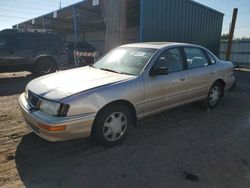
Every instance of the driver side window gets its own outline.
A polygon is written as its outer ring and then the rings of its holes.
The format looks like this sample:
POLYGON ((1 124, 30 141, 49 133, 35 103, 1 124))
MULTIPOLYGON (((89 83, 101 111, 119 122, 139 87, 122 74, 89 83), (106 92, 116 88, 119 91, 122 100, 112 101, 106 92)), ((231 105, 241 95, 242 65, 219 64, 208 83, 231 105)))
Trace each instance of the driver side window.
POLYGON ((154 68, 167 67, 169 73, 173 72, 182 71, 183 69, 183 61, 181 53, 179 49, 178 48, 175 48, 167 50, 161 54, 159 58, 154 67, 154 68))

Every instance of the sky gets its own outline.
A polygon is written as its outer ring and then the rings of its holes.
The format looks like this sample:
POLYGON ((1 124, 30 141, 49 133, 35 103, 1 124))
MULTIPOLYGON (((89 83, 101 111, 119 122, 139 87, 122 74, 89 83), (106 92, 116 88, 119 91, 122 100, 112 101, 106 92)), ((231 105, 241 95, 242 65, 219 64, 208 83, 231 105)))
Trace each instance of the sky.
POLYGON ((223 13, 224 15, 222 33, 228 33, 229 31, 230 23, 232 19, 232 15, 233 11, 234 8, 238 8, 238 13, 236 22, 235 33, 235 37, 250 37, 250 0, 195 0, 198 2, 205 5, 217 10, 223 13))
MULTIPOLYGON (((9 28, 16 24, 27 20, 53 11, 58 9, 61 2, 61 8, 80 1, 78 0, 39 0, 41 1, 35 0, 0 0, 0 30, 4 29, 9 28)), ((224 13, 224 19, 223 24, 222 33, 228 33, 230 24, 232 17, 233 8, 238 8, 238 15, 236 24, 235 37, 250 37, 250 0, 195 0, 198 2, 205 5, 224 13)))

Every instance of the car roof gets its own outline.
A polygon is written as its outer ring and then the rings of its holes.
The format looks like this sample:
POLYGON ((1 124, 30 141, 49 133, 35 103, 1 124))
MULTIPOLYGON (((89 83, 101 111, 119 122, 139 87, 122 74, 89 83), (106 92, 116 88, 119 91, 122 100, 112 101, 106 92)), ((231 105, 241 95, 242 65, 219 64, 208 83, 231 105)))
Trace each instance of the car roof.
POLYGON ((146 48, 159 49, 167 47, 171 47, 186 46, 200 47, 202 47, 197 45, 185 43, 173 42, 143 42, 141 43, 133 43, 120 46, 123 47, 131 47, 146 48))

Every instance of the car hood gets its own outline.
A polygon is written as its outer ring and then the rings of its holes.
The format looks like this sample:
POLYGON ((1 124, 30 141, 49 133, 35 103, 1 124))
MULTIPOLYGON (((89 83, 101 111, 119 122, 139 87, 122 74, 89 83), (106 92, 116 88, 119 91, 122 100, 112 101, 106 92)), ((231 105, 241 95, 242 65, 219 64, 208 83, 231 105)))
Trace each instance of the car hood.
POLYGON ((130 79, 136 76, 126 75, 120 74, 101 70, 89 67, 83 67, 55 73, 40 77, 31 81, 27 86, 27 89, 36 94, 44 98, 56 101, 60 101, 62 99, 71 95, 91 89, 101 86, 130 79))

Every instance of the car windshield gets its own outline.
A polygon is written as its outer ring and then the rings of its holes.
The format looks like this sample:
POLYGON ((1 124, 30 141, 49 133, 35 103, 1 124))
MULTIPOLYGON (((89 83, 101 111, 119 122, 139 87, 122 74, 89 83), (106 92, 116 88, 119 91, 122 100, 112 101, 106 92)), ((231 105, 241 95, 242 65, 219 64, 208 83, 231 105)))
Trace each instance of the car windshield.
POLYGON ((139 75, 149 60, 154 54, 156 51, 156 49, 142 48, 122 47, 121 48, 117 48, 113 50, 106 55, 102 58, 92 65, 92 67, 107 71, 114 72, 122 74, 135 75, 139 75))

